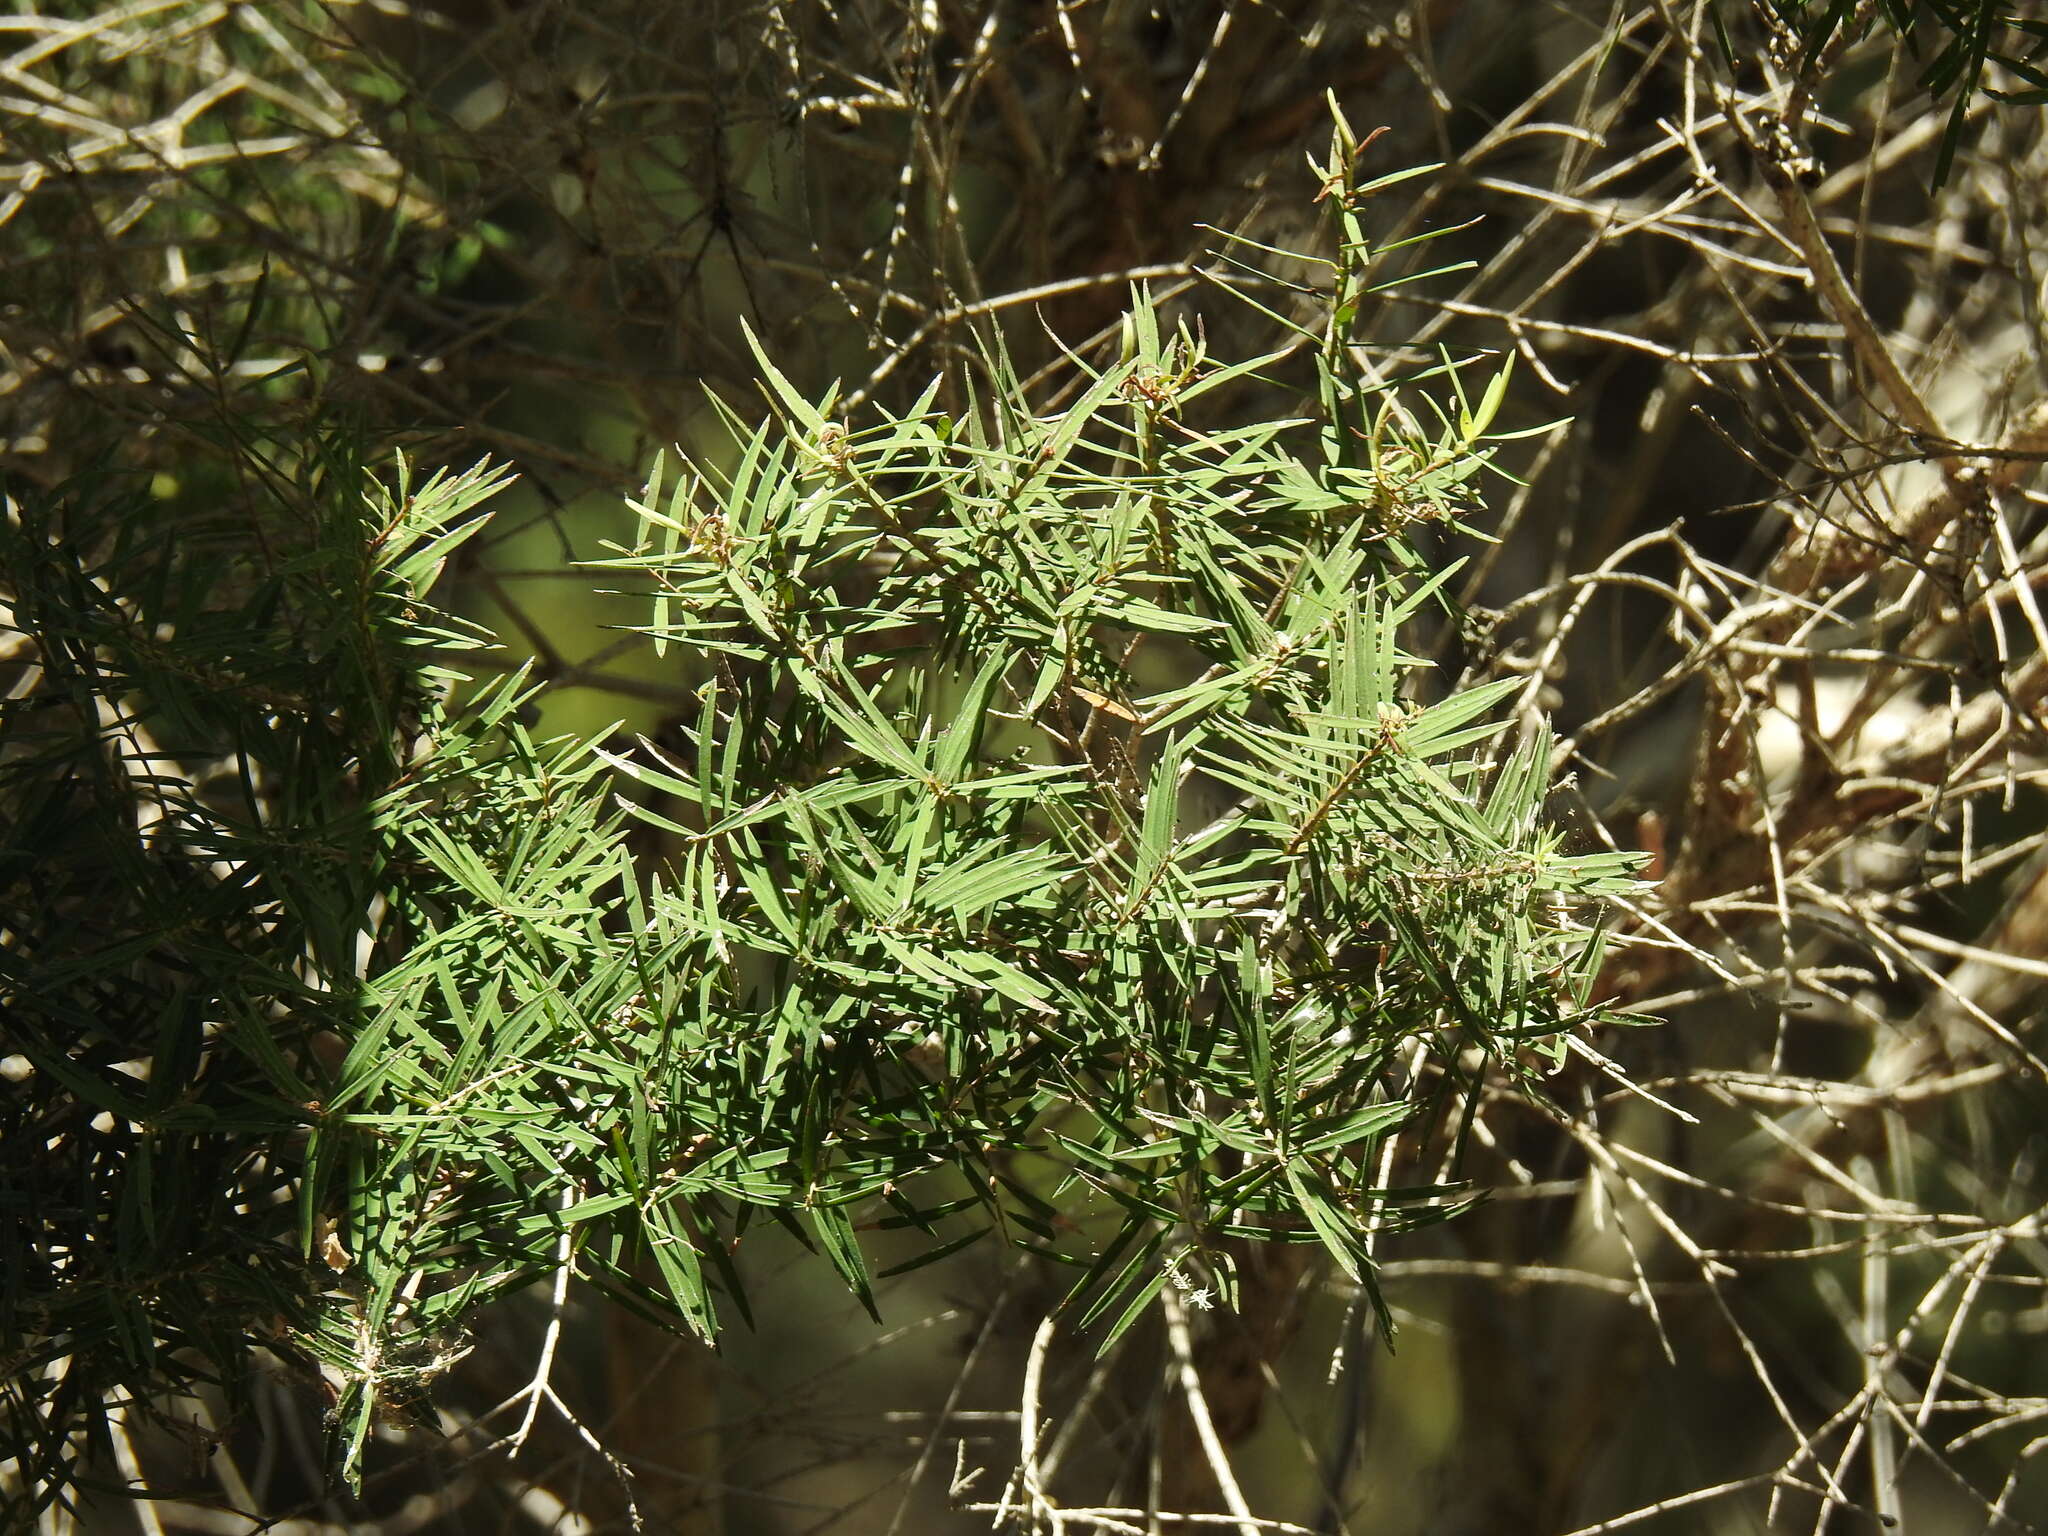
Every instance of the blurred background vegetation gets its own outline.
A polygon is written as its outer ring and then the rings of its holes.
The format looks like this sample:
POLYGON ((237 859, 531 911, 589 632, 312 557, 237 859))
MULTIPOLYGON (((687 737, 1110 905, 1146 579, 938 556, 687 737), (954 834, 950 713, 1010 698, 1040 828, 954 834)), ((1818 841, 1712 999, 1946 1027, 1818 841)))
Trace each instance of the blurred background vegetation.
MULTIPOLYGON (((1376 236, 1452 231, 1387 259, 1391 286, 1355 318, 1359 354, 1389 374, 1486 350, 1517 357, 1504 425, 1558 424, 1503 457, 1524 483, 1501 489, 1456 589, 1468 620, 1438 637, 1447 677, 1525 677, 1524 707, 1554 719, 1577 787, 1552 806, 1581 842, 1645 852, 1656 886, 1622 926, 1608 991, 1664 1024, 1593 1042, 1544 1103, 1489 1099, 1456 1174, 1489 1196, 1473 1215, 1382 1251, 1398 1346, 1382 1349, 1339 1275, 1252 1251, 1243 1309, 1181 1319, 1249 1509, 1288 1528, 1362 1533, 2033 1529, 2048 1520, 2036 1425, 2048 1418, 2040 979, 2048 974, 2041 737, 2048 639, 2033 589, 2048 552, 2036 467, 2048 449, 2042 23, 1991 5, 1820 0, 467 0, 283 4, 134 0, 0 17, 0 467, 14 496, 106 470, 147 491, 127 515, 198 536, 253 499, 251 459, 312 476, 284 447, 322 431, 458 468, 488 453, 520 474, 452 568, 462 607, 502 648, 463 656, 473 670, 535 665, 543 730, 663 739, 695 683, 619 627, 640 617, 576 565, 631 537, 626 501, 662 445, 725 452, 711 397, 759 411, 744 320, 801 388, 900 410, 936 376, 949 404, 972 388, 975 341, 997 331, 1047 409, 1072 397, 1082 357, 1110 351, 1134 280, 1235 358, 1276 346, 1276 328, 1215 290, 1230 281, 1285 317, 1314 308, 1314 269, 1277 258, 1248 275, 1220 231, 1300 252, 1324 238, 1303 153, 1322 147, 1334 96, 1385 169, 1441 162, 1369 206, 1376 236)), ((1062 1435, 1050 1482, 1073 1508, 1223 1509, 1187 1438, 1168 1319, 1100 1370, 1085 1339, 1032 1348, 1056 1282, 984 1248, 884 1287, 880 1328, 820 1269, 765 1241, 747 1259, 756 1323, 710 1354, 572 1293, 555 1376, 569 1414, 542 1414, 518 1456, 483 1449, 544 1346, 545 1296, 501 1306, 412 1417, 380 1425, 360 1496, 325 1485, 319 1385, 281 1362, 234 1405, 197 1381, 177 1410, 193 1428, 103 1447, 100 1482, 159 1494, 44 1512, 49 1530, 603 1530, 642 1516, 653 1530, 800 1533, 981 1529, 1015 1464, 1021 1415, 1062 1435)), ((1244 421, 1296 408, 1249 385, 1210 403, 1244 421)), ((30 695, 32 635, 6 636, 9 687, 30 695)))

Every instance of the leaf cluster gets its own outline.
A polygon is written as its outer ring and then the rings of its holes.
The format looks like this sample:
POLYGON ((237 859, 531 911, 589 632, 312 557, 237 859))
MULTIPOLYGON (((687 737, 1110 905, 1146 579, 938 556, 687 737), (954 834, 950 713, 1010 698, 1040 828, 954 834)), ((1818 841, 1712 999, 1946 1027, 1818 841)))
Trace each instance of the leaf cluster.
POLYGON ((1536 721, 1504 713, 1513 680, 1449 693, 1401 639, 1445 599, 1413 530, 1459 531, 1479 508, 1506 371, 1470 398, 1456 361, 1384 384, 1347 334, 1372 272, 1356 141, 1341 122, 1323 174, 1336 238, 1326 327, 1231 365, 1137 292, 1117 365, 1090 369, 1063 408, 1035 404, 993 344, 964 399, 851 421, 797 389, 756 345, 766 416, 728 412, 732 452, 659 468, 635 506, 640 535, 601 567, 641 605, 638 626, 696 690, 690 715, 636 752, 530 738, 517 677, 478 688, 451 664, 488 637, 431 611, 425 593, 502 477, 486 469, 384 487, 339 445, 239 446, 238 517, 183 527, 123 489, 78 485, 11 503, 4 569, 21 680, 4 721, 7 1127, 6 1452, 40 1499, 59 1498, 127 1412, 242 1375, 256 1346, 324 1372, 344 1471, 358 1473, 371 1425, 459 1355, 475 1307, 564 1270, 709 1339, 748 1306, 736 1253, 757 1223, 795 1232, 872 1308, 871 1229, 919 1234, 905 1270, 992 1235, 1073 1268, 1072 1309, 1114 1339, 1174 1274, 1233 1296, 1233 1242, 1318 1244, 1371 1294, 1377 1237, 1455 1211, 1457 1186, 1390 1187, 1379 1152, 1398 1128, 1453 1141, 1486 1073, 1537 1086, 1571 1032, 1601 1021, 1597 900, 1629 884, 1623 855, 1568 855, 1542 817, 1551 749, 1536 721), (1302 415, 1211 424, 1236 381, 1311 367, 1302 415))
MULTIPOLYGON (((723 1252, 757 1210, 799 1221, 863 1300, 873 1295, 853 1216, 878 1202, 949 1252, 989 1230, 1078 1269, 1072 1305, 1127 1325, 1175 1267, 1191 1261, 1231 1291, 1223 1238, 1320 1244, 1370 1288, 1374 1233, 1446 1213, 1452 1190, 1384 1187, 1373 1154, 1394 1127, 1453 1106, 1490 1063, 1524 1077, 1602 1013, 1588 991, 1601 951, 1583 904, 1627 883, 1621 855, 1566 855, 1542 820, 1549 744, 1537 728, 1493 767, 1510 680, 1437 697, 1398 637, 1440 590, 1402 533, 1472 508, 1500 382, 1423 434, 1390 390, 1366 383, 1335 319, 1312 353, 1317 406, 1306 416, 1212 428, 1190 424, 1203 397, 1297 349, 1221 366, 1186 325, 1170 332, 1137 293, 1119 365, 1092 372, 1064 410, 1033 410, 996 349, 984 356, 985 397, 848 425, 757 356, 773 415, 758 426, 731 412, 732 457, 658 470, 636 505, 643 537, 604 565, 647 595, 646 633, 701 679, 695 720, 617 765, 638 790, 632 814, 668 839, 672 871, 646 898, 661 987, 639 1019, 661 1046, 647 1091, 688 1155, 635 1174, 640 1216, 678 1304, 708 1333, 713 1300, 696 1256, 723 1252), (1102 1231, 1071 1216, 1075 1190, 1115 1219, 1102 1231)), ((1352 233, 1332 271, 1341 294, 1370 260, 1349 178, 1356 146, 1341 129, 1328 172, 1346 187, 1332 212, 1352 233)))
POLYGON ((9 1522, 62 1498, 107 1455, 110 1434, 178 1394, 220 1388, 238 1403, 253 1349, 306 1364, 303 1341, 323 1305, 302 1161, 309 1128, 326 1112, 331 1066, 361 1032, 362 977, 409 942, 398 919, 442 878, 398 844, 385 811, 495 732, 487 709, 453 723, 430 652, 477 636, 427 610, 422 598, 449 550, 479 526, 470 513, 503 479, 489 469, 386 489, 362 467, 360 445, 341 430, 286 444, 218 443, 245 478, 239 493, 181 502, 126 475, 7 487, 0 542, 7 689, 0 720, 0 1184, 5 1282, 0 1292, 0 1439, 9 1522))

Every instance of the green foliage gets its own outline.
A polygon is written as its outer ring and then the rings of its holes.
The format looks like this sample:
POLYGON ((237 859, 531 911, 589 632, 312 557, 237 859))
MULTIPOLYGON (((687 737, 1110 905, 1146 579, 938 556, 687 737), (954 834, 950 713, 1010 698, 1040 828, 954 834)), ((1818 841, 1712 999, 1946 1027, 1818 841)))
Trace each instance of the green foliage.
POLYGON ((516 679, 475 690, 448 662, 486 638, 427 610, 423 596, 500 478, 485 470, 383 489, 341 448, 231 453, 259 488, 203 527, 93 484, 12 502, 4 569, 26 676, 0 739, 6 803, 7 1138, 6 1451, 54 1499, 117 1411, 240 1373, 257 1344, 326 1372, 343 1469, 355 1473, 378 1406, 402 1408, 458 1350, 474 1307, 567 1266, 629 1304, 711 1336, 746 1305, 733 1253, 764 1218, 796 1232, 873 1308, 864 1228, 918 1228, 928 1263, 991 1233, 1074 1268, 1072 1310, 1113 1339, 1173 1274, 1233 1294, 1228 1239, 1319 1244, 1372 1294, 1375 1237, 1455 1210, 1456 1187, 1383 1188, 1376 1152, 1393 1130, 1455 1115, 1489 1068, 1535 1087, 1570 1032, 1611 1017, 1590 996, 1601 953, 1590 903, 1628 885, 1623 855, 1566 855, 1542 820, 1549 740, 1505 706, 1514 681, 1446 694, 1401 639, 1442 588, 1409 538, 1477 512, 1506 371, 1471 396, 1451 358, 1394 389, 1369 380, 1347 339, 1375 263, 1342 123, 1329 158, 1332 319, 1266 356, 1224 367, 1137 294, 1118 366, 1090 372, 1064 409, 1035 408, 994 347, 960 403, 845 423, 758 356, 771 416, 731 415, 733 458, 657 472, 636 506, 643 536, 603 566, 652 604, 640 627, 699 690, 695 718, 633 756, 527 737, 516 679), (1311 365, 1314 407, 1298 418, 1200 426, 1235 380, 1311 365), (635 863, 628 835, 663 845, 659 872, 635 863))
MULTIPOLYGON (((369 1497, 328 1520, 500 1524, 545 1494, 604 1524, 608 1459, 712 1525, 708 1489, 771 1495, 790 1467, 902 1451, 905 1524, 967 1397, 1002 1390, 1045 1269, 1009 1244, 1065 1261, 1088 1345, 1145 1330, 1079 1397, 1062 1327, 1023 1379, 1024 1465, 1001 1502, 1043 1525, 1144 1487, 1132 1525, 1214 1508, 1178 1391, 1199 1378, 1252 1507, 1304 1526, 1593 1528, 1712 1500, 1767 1525, 1803 1496, 1930 1528, 1972 1502, 2023 1520, 2039 1203, 2028 968, 2039 959, 2040 512, 2039 117, 1983 98, 2039 103, 2041 21, 1987 0, 1773 0, 1699 6, 1068 6, 1042 27, 1014 5, 662 6, 567 0, 459 8, 46 3, 16 14, 0 168, 0 471, 12 476, 0 544, 0 1235, 0 1517, 125 1481, 175 1526, 306 1514, 314 1487, 265 1360, 326 1372, 343 1459, 362 1461, 369 1497), (769 1308, 780 1222, 810 1244, 896 1325, 941 1306, 873 1368, 923 1393, 963 1291, 1002 1271, 952 1391, 894 1429, 829 1370, 795 1395, 673 1423, 705 1365, 638 1373, 635 1331, 598 1326, 583 1281, 708 1334, 769 1308), (475 487, 374 487, 384 456, 309 424, 336 416, 516 456, 533 487, 459 558, 562 711, 632 710, 652 745, 534 743, 518 682, 479 690, 442 669, 510 671, 418 598, 475 487), (1458 169, 1396 190, 1452 237, 1388 251, 1348 133, 1321 164, 1324 261, 1288 252, 1303 119, 1326 84, 1388 124, 1391 164, 1449 145, 1458 169), (1658 876, 1587 992, 1600 865, 1561 861, 1535 807, 1556 760, 1598 779, 1586 827, 1656 850, 1658 876), (1345 1368, 1303 1395, 1299 1462, 1262 1436, 1247 1343, 1286 1381, 1334 1344, 1345 1368), (1525 457, 1527 491, 1487 491, 1495 423, 1537 419, 1567 398, 1581 423, 1525 457), (1375 1279, 1445 1330, 1394 1368, 1360 1350, 1375 1279), (1544 1076, 1592 995, 1672 1015, 1544 1076), (1464 1174, 1509 1196, 1484 1219, 1386 1244, 1470 1193, 1402 1188, 1464 1174), (676 429, 697 459, 650 488, 636 541, 617 494, 676 429), (624 543, 598 602, 562 569, 602 529, 624 543), (1149 1337, 1162 1286, 1240 1310, 1149 1337), (446 1444, 372 1420, 432 1390, 446 1444), (1444 656, 1519 686, 1447 696, 1444 656), (522 1306, 471 1334, 475 1307, 543 1275, 522 1306), (1430 589, 1477 527, 1509 541, 1430 589), (1120 358, 1106 308, 1149 273, 1120 358), (820 400, 832 367, 893 416, 820 400), (768 429, 738 315, 767 339, 768 429), (976 1243, 980 1268, 882 1280, 976 1243), (702 429, 710 390, 735 403, 731 447, 702 429), (1520 374, 1472 356, 1511 327, 1520 374), (1326 1244, 1367 1283, 1294 1264, 1326 1244), (1555 698, 1569 738, 1546 753, 1537 713, 1555 698), (1470 276, 1386 296, 1429 265, 1470 276), (1630 1371, 1654 1337, 1676 1370, 1630 1371), (1194 310, 1204 280, 1248 301, 1194 310), (477 1370, 431 1381, 474 1338, 477 1370), (598 610, 642 633, 582 634, 598 610)), ((820 1315, 764 1317, 770 1336, 834 1350, 855 1335, 820 1315)))
POLYGON ((301 1152, 331 1093, 328 1064, 365 1033, 364 971, 388 968, 415 943, 414 916, 462 893, 410 846, 390 806, 448 792, 462 773, 529 785, 538 775, 503 744, 481 764, 483 741, 517 742, 495 718, 511 700, 506 690, 461 715, 446 709, 448 675, 425 663, 432 650, 479 637, 426 611, 420 597, 501 478, 487 470, 384 490, 342 439, 313 438, 288 453, 236 442, 225 455, 246 474, 241 493, 169 504, 127 480, 101 476, 49 490, 9 487, 0 534, 10 690, 0 718, 0 1016, 0 1199, 5 1201, 5 1288, 0 1290, 0 1452, 15 1463, 9 1487, 33 1509, 65 1496, 118 1421, 211 1382, 235 1392, 258 1345, 295 1361, 322 1305, 301 1152))
MULTIPOLYGON (((1446 1103, 1489 1062, 1526 1077, 1601 1013, 1588 996, 1600 953, 1582 904, 1627 882, 1621 855, 1566 856, 1540 818, 1549 748, 1540 730, 1489 772, 1510 680, 1421 703, 1430 686, 1398 637, 1440 588, 1401 535, 1417 524, 1453 525, 1474 506, 1500 381, 1425 435, 1393 394, 1364 381, 1335 318, 1312 350, 1319 412, 1210 430, 1186 424, 1197 401, 1283 354, 1219 367, 1188 327, 1167 334, 1140 293, 1118 367, 1091 373, 1065 410, 1034 412, 996 353, 984 359, 985 398, 845 424, 757 355, 775 418, 754 427, 732 412, 733 458, 657 471, 637 505, 644 537, 607 565, 648 592, 653 640, 702 679, 695 722, 618 765, 647 795, 634 814, 671 840, 672 872, 647 898, 660 990, 635 1017, 657 1046, 646 1092, 664 1167, 639 1154, 598 1185, 628 1180, 678 1306, 702 1327, 715 1305, 702 1259, 725 1251, 755 1212, 797 1217, 858 1294, 871 1289, 849 1216, 880 1198, 947 1252, 987 1230, 1079 1269, 1070 1298, 1084 1320, 1130 1320, 1171 1268, 1195 1268, 1230 1293, 1226 1238, 1318 1243, 1370 1289, 1374 1232, 1446 1214, 1453 1191, 1378 1187, 1373 1152, 1388 1131, 1446 1103), (1075 1235, 1069 1197, 1079 1186, 1115 1223, 1075 1235), (970 1207, 976 1223, 956 1233, 939 1219, 970 1207)), ((1343 131, 1326 168, 1342 239, 1331 291, 1352 293, 1371 262, 1343 131)))

